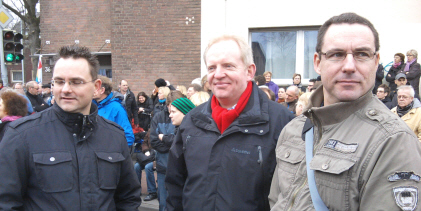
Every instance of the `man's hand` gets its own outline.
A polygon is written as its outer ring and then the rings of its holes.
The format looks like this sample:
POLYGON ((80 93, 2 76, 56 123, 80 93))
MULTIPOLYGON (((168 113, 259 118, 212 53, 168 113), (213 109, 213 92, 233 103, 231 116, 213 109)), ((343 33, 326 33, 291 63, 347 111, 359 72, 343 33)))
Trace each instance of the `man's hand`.
POLYGON ((161 141, 162 141, 162 139, 164 135, 165 134, 159 134, 158 136, 161 141))

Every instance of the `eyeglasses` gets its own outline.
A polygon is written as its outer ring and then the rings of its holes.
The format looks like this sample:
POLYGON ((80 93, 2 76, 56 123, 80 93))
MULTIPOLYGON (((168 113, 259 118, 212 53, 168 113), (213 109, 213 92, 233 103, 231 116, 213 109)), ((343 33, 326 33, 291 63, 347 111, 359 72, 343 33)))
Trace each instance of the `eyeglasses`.
POLYGON ((350 53, 348 53, 345 51, 340 51, 332 50, 334 51, 320 52, 320 53, 325 56, 327 60, 335 62, 343 61, 347 56, 348 54, 352 54, 354 59, 355 60, 361 62, 367 61, 373 59, 376 54, 376 52, 362 51, 358 51, 350 53))
MULTIPOLYGON (((95 80, 90 81, 86 82, 80 79, 73 79, 68 81, 69 86, 76 88, 81 86, 85 84, 90 82, 94 82, 95 80)), ((66 81, 61 79, 56 79, 51 81, 52 86, 59 87, 63 87, 65 85, 66 81)))
POLYGON ((406 55, 407 57, 411 56, 411 57, 415 55, 406 55))
POLYGON ((410 97, 411 96, 402 95, 398 95, 397 98, 400 99, 409 99, 410 97))

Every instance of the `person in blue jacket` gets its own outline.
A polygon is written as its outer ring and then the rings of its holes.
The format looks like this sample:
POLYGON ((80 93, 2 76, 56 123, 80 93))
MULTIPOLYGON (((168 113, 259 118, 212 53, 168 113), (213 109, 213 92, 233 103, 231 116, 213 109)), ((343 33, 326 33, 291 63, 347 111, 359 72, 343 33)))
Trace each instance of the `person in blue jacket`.
POLYGON ((133 145, 135 139, 131 125, 127 117, 127 114, 124 108, 121 104, 123 97, 123 95, 117 92, 112 92, 112 84, 110 80, 105 76, 99 75, 98 77, 102 82, 101 88, 94 94, 93 101, 98 107, 98 114, 104 118, 114 122, 124 129, 125 134, 129 147, 133 145))

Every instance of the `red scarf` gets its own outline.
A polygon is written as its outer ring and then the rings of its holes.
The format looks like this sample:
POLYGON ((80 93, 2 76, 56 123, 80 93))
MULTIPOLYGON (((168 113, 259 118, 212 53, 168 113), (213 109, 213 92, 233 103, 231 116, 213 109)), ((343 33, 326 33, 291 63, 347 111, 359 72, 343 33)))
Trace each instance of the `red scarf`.
POLYGON ((248 84, 246 89, 242 94, 234 109, 229 110, 220 106, 219 102, 216 98, 214 94, 211 102, 212 113, 212 117, 216 123, 221 133, 222 134, 237 117, 238 117, 245 107, 248 101, 252 91, 252 83, 251 80, 248 84))

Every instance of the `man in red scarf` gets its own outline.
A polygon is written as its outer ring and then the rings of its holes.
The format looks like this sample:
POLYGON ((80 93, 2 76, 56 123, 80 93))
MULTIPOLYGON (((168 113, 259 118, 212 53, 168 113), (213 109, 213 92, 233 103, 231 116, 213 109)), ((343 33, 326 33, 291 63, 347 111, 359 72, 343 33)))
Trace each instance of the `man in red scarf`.
POLYGON ((255 83, 251 81, 254 77, 256 70, 250 46, 243 40, 235 36, 221 36, 211 41, 203 54, 208 71, 207 75, 209 84, 213 94, 210 100, 194 109, 187 114, 180 126, 169 155, 166 182, 166 186, 168 190, 167 210, 269 210, 268 193, 276 163, 275 148, 277 139, 282 129, 294 116, 283 106, 269 100, 266 94, 257 87, 255 83))

